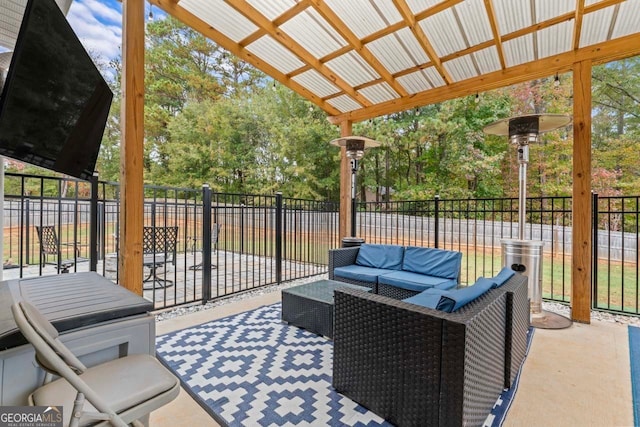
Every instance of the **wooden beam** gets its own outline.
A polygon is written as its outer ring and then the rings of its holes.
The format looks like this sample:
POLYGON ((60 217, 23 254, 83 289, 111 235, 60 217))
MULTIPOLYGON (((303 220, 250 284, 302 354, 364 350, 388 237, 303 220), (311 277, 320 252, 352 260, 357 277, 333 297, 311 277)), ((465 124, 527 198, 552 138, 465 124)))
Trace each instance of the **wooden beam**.
POLYGON ((408 92, 394 79, 389 71, 379 61, 351 30, 347 26, 337 15, 333 10, 326 5, 324 1, 316 0, 309 0, 315 9, 352 47, 382 78, 394 90, 401 96, 409 96, 408 92))
POLYGON ((143 270, 142 238, 143 234, 143 205, 144 201, 143 182, 144 98, 144 25, 145 21, 144 0, 123 0, 122 49, 122 99, 121 118, 122 134, 121 149, 119 255, 120 285, 137 294, 142 296, 143 270))
MULTIPOLYGON (((339 220, 339 234, 340 240, 345 237, 350 236, 351 224, 351 165, 350 160, 346 154, 346 147, 341 147, 340 180, 340 197, 339 220)), ((352 122, 348 121, 343 121, 340 125, 340 131, 341 137, 352 136, 352 122)))
POLYGON ((356 91, 345 81, 325 65, 287 34, 282 31, 261 13, 245 0, 225 0, 227 4, 234 8, 237 12, 243 15, 257 26, 266 30, 269 35, 297 57, 303 62, 308 64, 360 104, 366 107, 373 105, 368 99, 356 91))
POLYGON ((575 63, 588 60, 595 64, 605 63, 633 56, 640 55, 640 33, 630 35, 582 48, 576 51, 572 51, 476 77, 416 94, 411 97, 398 99, 378 104, 374 107, 357 110, 327 118, 330 122, 337 125, 345 120, 356 122, 383 115, 466 96, 539 78, 571 70, 575 63))
POLYGON ((434 66, 447 85, 452 83, 453 79, 448 72, 443 66, 441 60, 435 51, 428 38, 422 29, 405 0, 392 0, 409 28, 414 35, 434 66))
POLYGON ((499 30, 498 25, 497 19, 493 5, 491 0, 484 0, 485 7, 490 23, 493 35, 493 40, 495 44, 498 54, 502 70, 506 68, 506 62, 504 56, 504 51, 503 51, 501 34, 499 30))
POLYGON ((583 323, 590 323, 592 265, 591 267, 592 247, 591 161, 591 82, 592 64, 588 59, 573 65, 573 105, 574 110, 573 129, 574 133, 573 150, 573 180, 572 213, 573 222, 572 233, 572 257, 571 276, 572 282, 571 305, 571 314, 572 320, 583 323))
POLYGON ((237 43, 212 27, 212 26, 186 10, 171 0, 149 0, 150 3, 158 7, 170 15, 209 38, 228 51, 254 66, 308 100, 312 102, 329 114, 340 114, 339 110, 327 103, 304 87, 288 77, 273 66, 259 58, 237 43))
POLYGON ((576 0, 575 20, 574 27, 573 40, 572 45, 574 50, 579 49, 580 45, 580 41, 582 25, 584 13, 585 9, 584 0, 576 0))

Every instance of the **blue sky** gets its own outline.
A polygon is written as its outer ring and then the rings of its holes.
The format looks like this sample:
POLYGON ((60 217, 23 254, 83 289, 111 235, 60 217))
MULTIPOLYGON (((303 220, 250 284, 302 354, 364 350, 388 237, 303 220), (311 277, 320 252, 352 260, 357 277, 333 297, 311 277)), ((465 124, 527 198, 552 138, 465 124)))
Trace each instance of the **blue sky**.
MULTIPOLYGON (((119 56, 121 44, 122 7, 121 3, 115 0, 74 0, 67 15, 67 18, 75 32, 87 50, 99 54, 102 58, 107 60, 119 56)), ((145 2, 145 6, 148 10, 149 5, 145 2)))

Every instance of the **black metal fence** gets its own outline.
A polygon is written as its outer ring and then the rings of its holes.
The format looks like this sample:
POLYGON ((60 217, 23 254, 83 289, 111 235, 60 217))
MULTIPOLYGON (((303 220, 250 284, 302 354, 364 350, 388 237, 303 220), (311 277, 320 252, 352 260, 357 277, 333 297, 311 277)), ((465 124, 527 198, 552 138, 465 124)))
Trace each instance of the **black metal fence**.
MULTIPOLYGON (((477 199, 441 200, 437 197, 431 200, 403 202, 359 203, 357 219, 358 236, 370 243, 384 243, 436 247, 463 252, 462 283, 472 283, 480 276, 492 276, 502 268, 501 239, 518 239, 518 199, 477 199)), ((640 290, 638 269, 639 203, 639 196, 627 197, 599 197, 596 193, 593 197, 593 223, 597 224, 593 233, 593 308, 636 315, 640 314, 639 300, 640 290)), ((544 241, 542 278, 544 299, 565 303, 570 302, 571 284, 572 201, 570 197, 527 198, 527 219, 525 239, 544 241)))
MULTIPOLYGON (((153 229, 177 227, 175 255, 165 254, 161 247, 145 254, 145 272, 151 275, 144 285, 144 296, 155 301, 156 309, 213 299, 251 289, 327 272, 328 249, 338 246, 338 206, 332 203, 272 196, 214 193, 207 187, 192 189, 145 186, 144 225, 153 229), (155 275, 163 281, 153 281, 155 275)), ((97 181, 93 192, 90 183, 56 178, 6 174, 5 215, 4 278, 26 277, 58 273, 60 261, 72 264, 70 271, 88 271, 94 259, 95 271, 118 282, 119 184, 97 181), (53 227, 58 237, 58 253, 45 254, 36 229, 44 225, 53 227), (91 245, 92 224, 95 224, 95 245, 91 245), (95 246, 95 255, 89 252, 95 246), (95 214, 90 210, 93 202, 95 214)))
MULTIPOLYGON (((172 282, 163 284, 145 282, 145 296, 154 300, 158 308, 208 300, 251 289, 326 272, 328 250, 339 246, 338 229, 338 205, 334 203, 285 198, 278 194, 269 196, 213 193, 207 187, 192 189, 145 186, 144 225, 151 228, 177 227, 175 257, 168 262, 157 262, 156 275, 172 282)), ((59 260, 72 261, 71 271, 86 271, 92 267, 105 276, 118 281, 119 185, 103 182, 88 183, 65 179, 7 173, 5 203, 4 278, 27 277, 60 272, 59 260), (58 254, 43 254, 36 227, 52 225, 59 236, 58 254)), ((368 242, 437 247, 461 251, 463 255, 462 283, 472 283, 479 276, 492 276, 502 267, 501 239, 518 237, 518 199, 434 200, 358 204, 357 234, 368 242)), ((593 308, 640 315, 640 289, 638 269, 639 197, 600 197, 593 195, 593 223, 598 225, 593 235, 593 308)), ((528 198, 526 238, 544 241, 543 278, 543 298, 564 303, 570 302, 571 282, 571 198, 567 197, 528 198)), ((152 253, 144 256, 164 259, 165 254, 152 253)))

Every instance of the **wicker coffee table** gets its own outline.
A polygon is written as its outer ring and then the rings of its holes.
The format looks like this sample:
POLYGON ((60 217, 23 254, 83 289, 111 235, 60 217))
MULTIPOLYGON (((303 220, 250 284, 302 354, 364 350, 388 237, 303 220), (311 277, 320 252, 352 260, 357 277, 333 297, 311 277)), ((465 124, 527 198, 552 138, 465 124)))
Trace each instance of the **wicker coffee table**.
POLYGON ((344 282, 329 280, 318 281, 282 290, 282 320, 292 325, 300 327, 320 335, 333 339, 333 324, 334 290, 340 288, 349 288, 361 290, 364 292, 370 292, 371 288, 349 284, 344 282))

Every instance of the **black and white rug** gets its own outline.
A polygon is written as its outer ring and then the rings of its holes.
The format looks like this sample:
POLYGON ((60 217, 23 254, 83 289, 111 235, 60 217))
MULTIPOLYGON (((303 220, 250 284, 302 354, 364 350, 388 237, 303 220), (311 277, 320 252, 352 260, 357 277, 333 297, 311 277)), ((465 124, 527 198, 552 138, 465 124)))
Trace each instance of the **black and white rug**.
MULTIPOLYGON (((282 323, 280 303, 157 337, 157 355, 181 380, 184 387, 220 424, 230 426, 389 426, 384 420, 347 398, 334 391, 331 385, 333 342, 305 330, 282 323)), ((517 385, 517 378, 515 385, 501 396, 485 425, 500 426, 517 385)))

